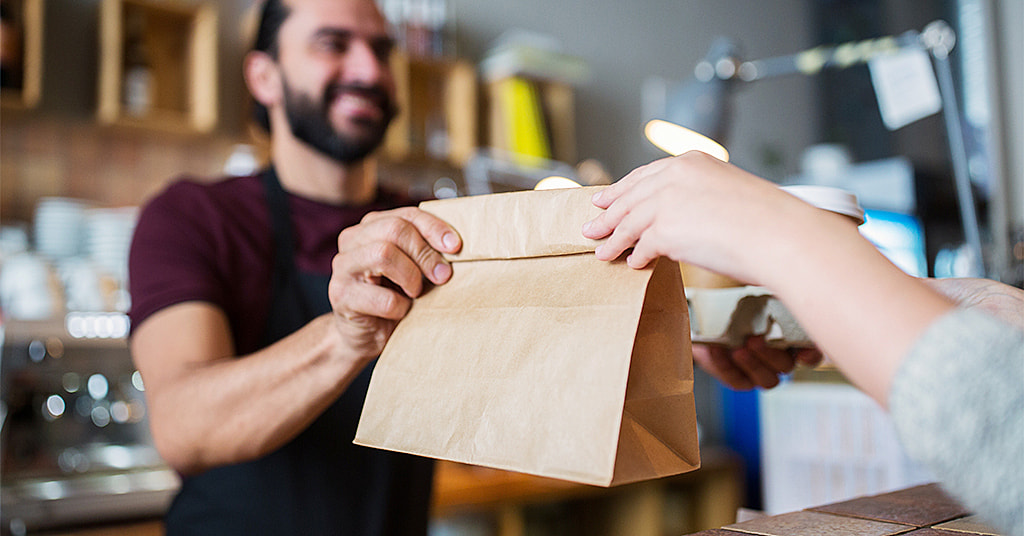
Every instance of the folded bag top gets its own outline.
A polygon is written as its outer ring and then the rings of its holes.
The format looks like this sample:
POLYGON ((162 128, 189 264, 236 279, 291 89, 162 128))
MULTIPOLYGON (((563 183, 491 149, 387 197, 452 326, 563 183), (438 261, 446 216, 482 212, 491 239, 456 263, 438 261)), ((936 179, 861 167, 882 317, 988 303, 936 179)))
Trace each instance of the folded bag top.
POLYGON ((606 186, 517 192, 422 202, 420 208, 437 216, 457 229, 463 241, 463 247, 458 253, 444 255, 449 261, 462 261, 523 258, 565 255, 592 252, 603 240, 586 239, 582 234, 582 225, 600 214, 603 210, 591 204, 591 197, 606 186))
POLYGON ((464 241, 461 253, 447 257, 453 262, 453 278, 416 299, 407 316, 397 326, 374 369, 354 442, 361 445, 603 486, 661 477, 699 468, 688 319, 678 264, 663 258, 645 270, 632 270, 622 262, 599 262, 592 253, 599 242, 582 237, 581 225, 601 212, 590 202, 596 188, 520 192, 425 202, 420 207, 452 224, 464 241))

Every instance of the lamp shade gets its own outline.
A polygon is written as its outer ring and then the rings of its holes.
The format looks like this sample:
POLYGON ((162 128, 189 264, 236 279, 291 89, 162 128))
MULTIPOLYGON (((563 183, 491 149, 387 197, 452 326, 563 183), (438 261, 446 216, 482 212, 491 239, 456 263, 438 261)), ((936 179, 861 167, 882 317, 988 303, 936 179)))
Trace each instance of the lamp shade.
POLYGON ((678 155, 694 150, 703 152, 725 162, 729 162, 729 153, 723 146, 711 139, 695 131, 669 122, 655 119, 645 124, 645 135, 649 141, 669 154, 678 155))

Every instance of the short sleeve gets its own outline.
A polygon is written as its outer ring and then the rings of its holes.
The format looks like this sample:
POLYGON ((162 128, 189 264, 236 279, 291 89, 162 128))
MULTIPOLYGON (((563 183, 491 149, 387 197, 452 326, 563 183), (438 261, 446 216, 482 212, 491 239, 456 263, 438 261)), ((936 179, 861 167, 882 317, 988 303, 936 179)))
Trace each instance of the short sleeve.
POLYGON ((218 221, 202 185, 188 181, 181 181, 174 184, 147 204, 141 212, 133 237, 129 257, 129 286, 131 297, 130 319, 133 329, 154 313, 169 306, 188 301, 205 301, 225 308, 223 274, 219 273, 217 258, 216 228, 218 221))

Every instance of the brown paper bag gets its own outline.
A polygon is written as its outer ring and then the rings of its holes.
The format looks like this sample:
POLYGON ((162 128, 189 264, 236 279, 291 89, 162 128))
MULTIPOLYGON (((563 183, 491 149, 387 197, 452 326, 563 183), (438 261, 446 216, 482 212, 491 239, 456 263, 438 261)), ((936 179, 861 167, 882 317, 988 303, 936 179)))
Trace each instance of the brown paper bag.
POLYGON ((464 238, 462 252, 452 256, 453 276, 447 284, 432 289, 415 301, 407 317, 400 322, 374 369, 355 439, 356 444, 602 486, 606 486, 666 476, 699 468, 699 460, 687 309, 678 264, 662 259, 652 268, 633 270, 620 261, 599 262, 591 252, 598 243, 581 236, 581 225, 600 211, 589 200, 597 188, 518 192, 422 203, 421 208, 449 222, 464 238))

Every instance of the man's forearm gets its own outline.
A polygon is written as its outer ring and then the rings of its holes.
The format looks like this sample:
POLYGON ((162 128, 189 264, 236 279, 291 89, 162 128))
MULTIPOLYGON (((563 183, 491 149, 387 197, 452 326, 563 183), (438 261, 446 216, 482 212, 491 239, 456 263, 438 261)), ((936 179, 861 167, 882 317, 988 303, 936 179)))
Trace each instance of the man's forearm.
POLYGON ((180 375, 150 397, 151 421, 158 448, 167 461, 180 472, 193 473, 215 466, 255 459, 280 447, 304 429, 338 397, 367 362, 346 357, 331 318, 328 314, 317 318, 296 332, 269 347, 242 358, 230 357, 196 365, 194 369, 180 375))

